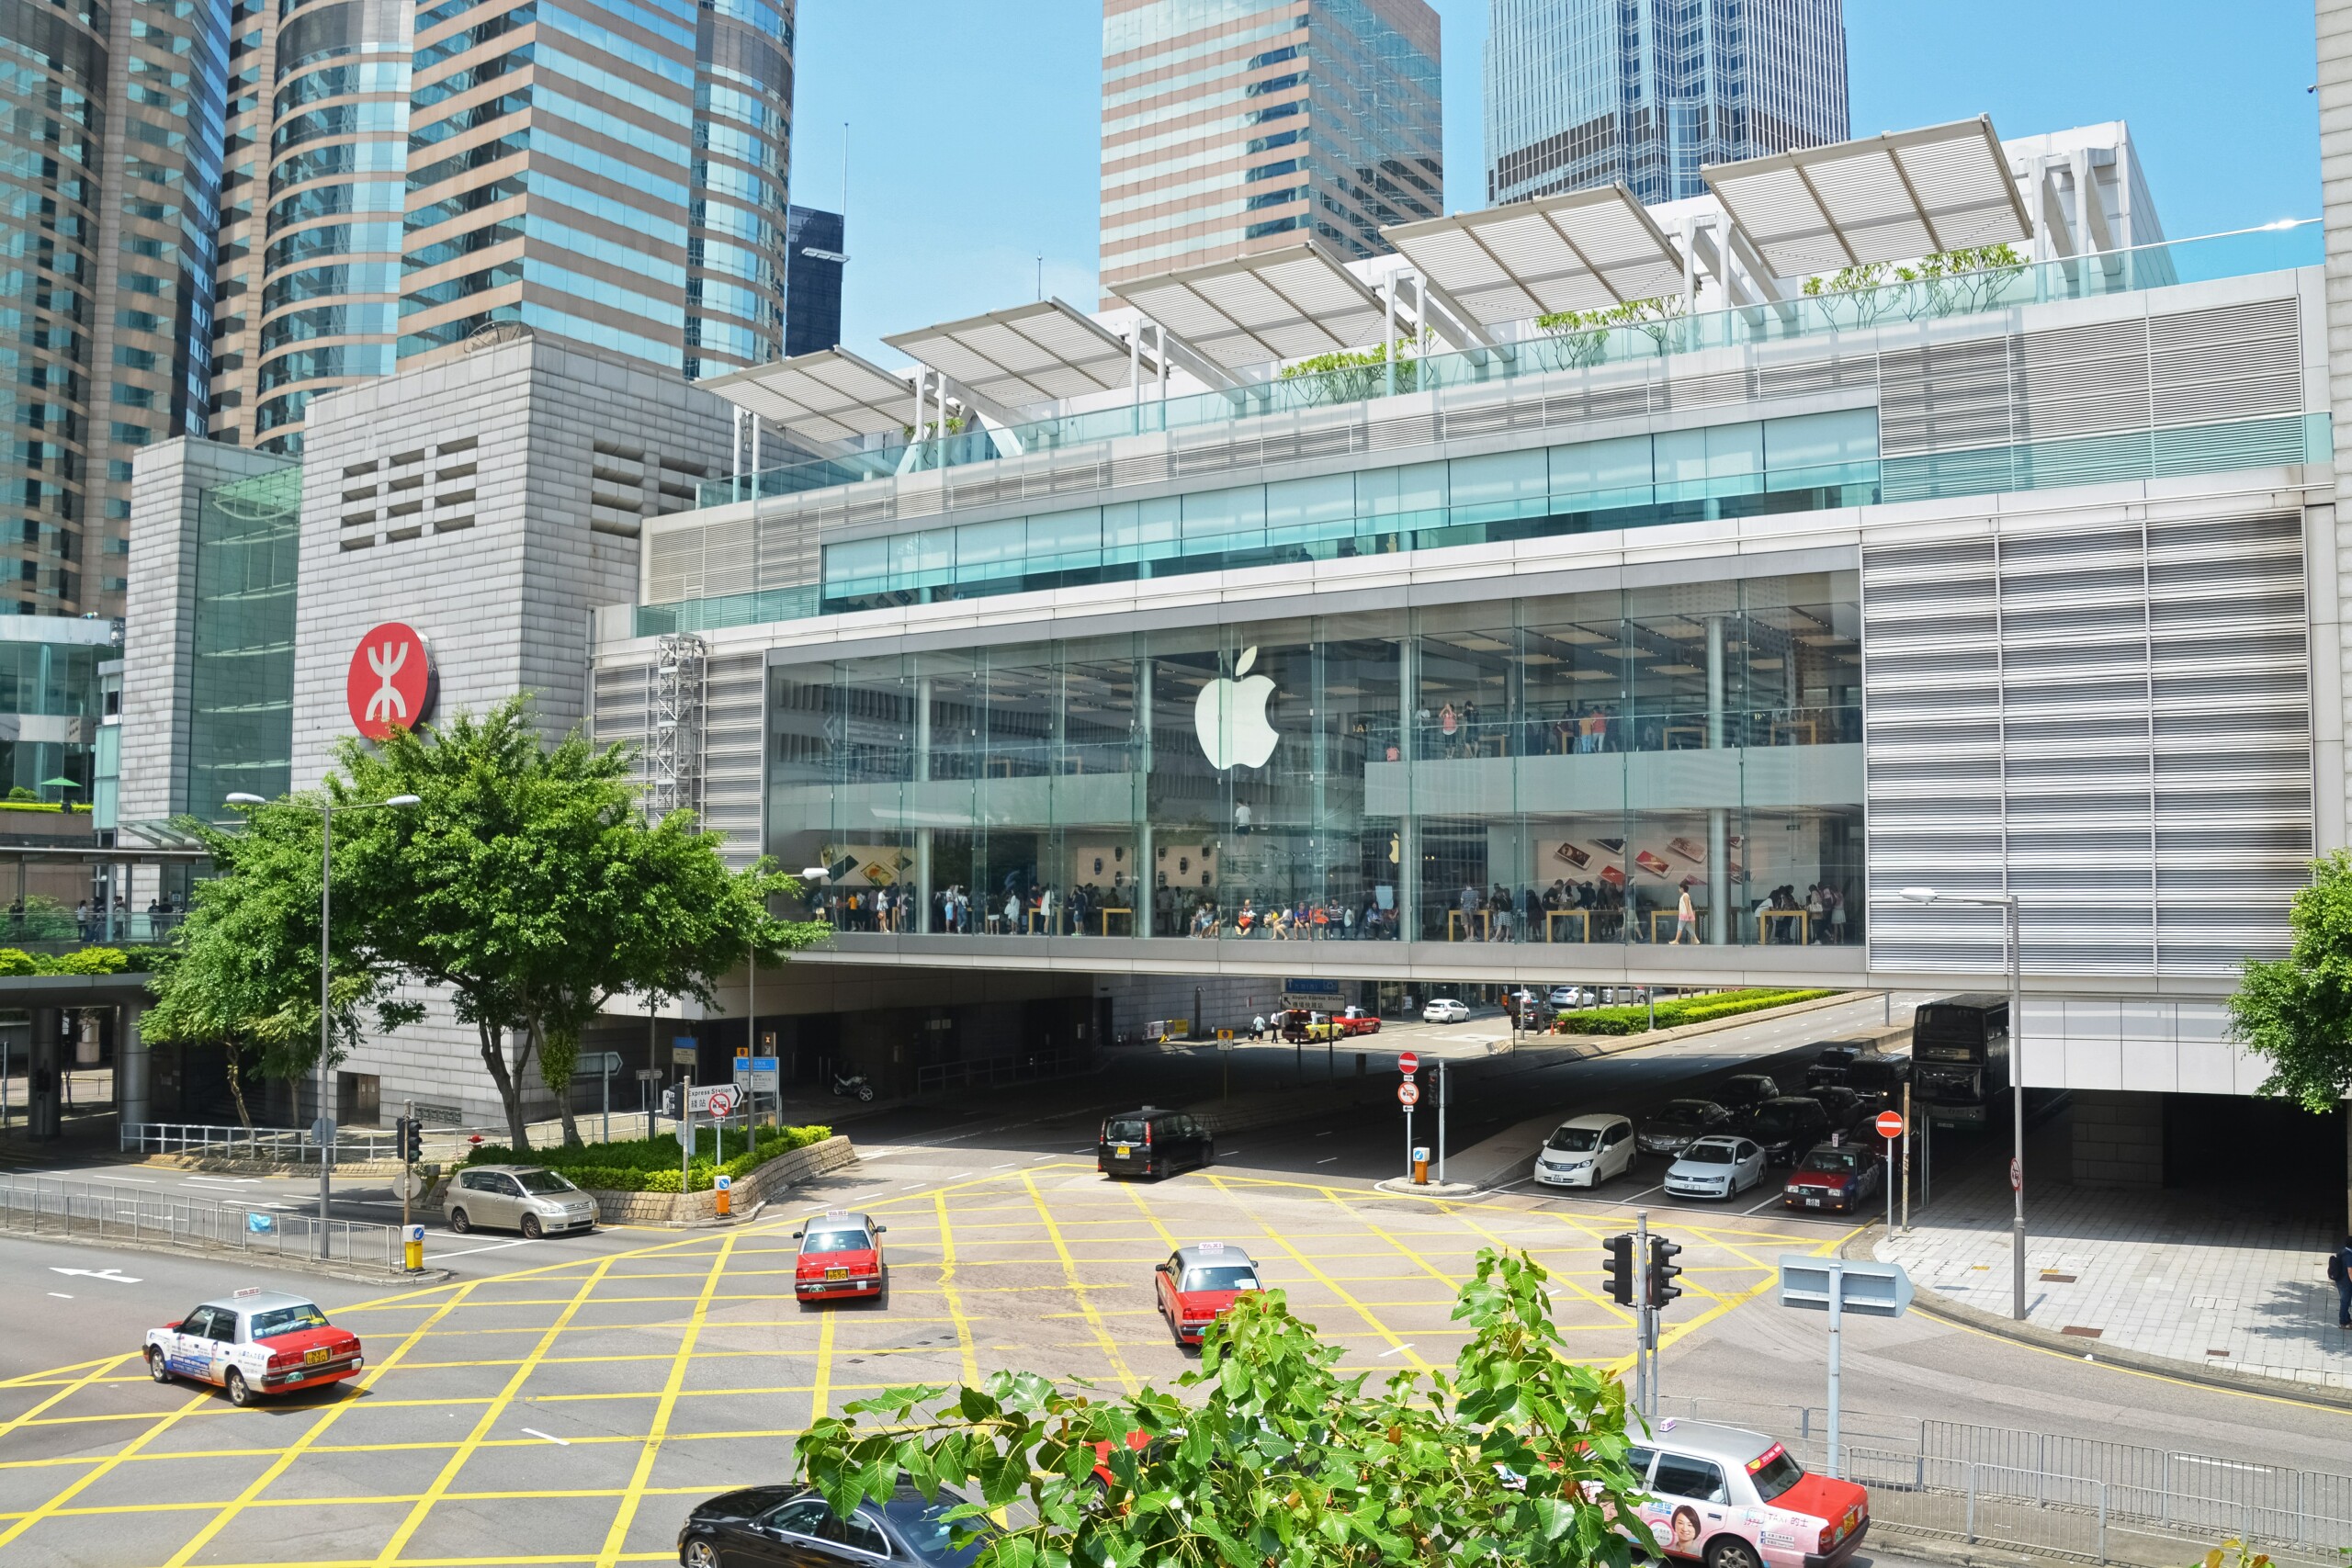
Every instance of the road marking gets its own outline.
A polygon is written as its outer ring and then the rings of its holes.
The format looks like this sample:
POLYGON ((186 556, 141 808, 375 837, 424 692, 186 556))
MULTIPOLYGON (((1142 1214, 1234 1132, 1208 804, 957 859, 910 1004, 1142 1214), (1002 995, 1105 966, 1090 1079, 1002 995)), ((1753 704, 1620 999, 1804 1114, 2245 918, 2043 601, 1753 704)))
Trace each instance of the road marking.
POLYGON ((639 1504, 647 1490, 653 1465, 668 1432, 668 1427, 718 1282, 741 1233, 731 1233, 726 1235, 705 1278, 681 1342, 679 1354, 673 1359, 650 1427, 641 1447, 629 1482, 596 1561, 598 1568, 612 1568, 620 1557, 639 1504))
POLYGON ((838 1314, 834 1310, 821 1309, 814 1372, 812 1380, 810 1426, 822 1419, 831 1396, 831 1370, 836 1345, 838 1314))
POLYGON ((1337 1162, 1340 1156, 1329 1156, 1317 1162, 1318 1165, 1337 1162))
POLYGON ((1379 1353, 1380 1359, 1384 1359, 1411 1350, 1414 1347, 1409 1343, 1401 1343, 1387 1350, 1379 1353))
POLYGON ((71 1300, 74 1298, 71 1295, 60 1292, 51 1292, 47 1293, 52 1297, 58 1299, 71 1300))
POLYGON ((1020 1162, 1009 1161, 989 1168, 991 1171, 1010 1168, 1020 1162))
POLYGON ((82 1277, 120 1284, 136 1284, 141 1282, 141 1278, 125 1276, 116 1267, 110 1266, 103 1269, 92 1269, 78 1268, 51 1266, 51 1271, 72 1277, 82 1277))
POLYGON ((504 1249, 526 1245, 534 1245, 546 1238, 523 1238, 514 1241, 488 1245, 450 1252, 445 1252, 427 1255, 425 1261, 435 1261, 447 1258, 467 1256, 481 1252, 504 1249))
POLYGON ((1335 1130, 1327 1130, 1314 1134, 1317 1137, 1323 1137, 1334 1135, 1335 1130))
POLYGON ((1774 1195, 1748 1209, 1742 1211, 1743 1217, 1754 1214, 1770 1206, 1781 1203, 1782 1198, 1779 1193, 1774 1195))
POLYGON ((933 1196, 941 1245, 939 1288, 957 1337, 964 1382, 977 1385, 980 1377, 970 1324, 963 1310, 956 1281, 956 1260, 954 1237, 944 1192, 934 1192, 933 1196))
POLYGON ((1061 1264, 1064 1278, 1125 1392, 1134 1393, 1139 1387, 1103 1317, 1092 1303, 1091 1292, 1080 1278, 1076 1262, 1060 1228, 1045 1203, 1032 1171, 1023 1171, 1021 1179, 1061 1264))
POLYGON ((559 1446, 571 1446, 569 1440, 557 1438, 537 1429, 526 1427, 520 1429, 527 1435, 540 1438, 549 1443, 559 1446))

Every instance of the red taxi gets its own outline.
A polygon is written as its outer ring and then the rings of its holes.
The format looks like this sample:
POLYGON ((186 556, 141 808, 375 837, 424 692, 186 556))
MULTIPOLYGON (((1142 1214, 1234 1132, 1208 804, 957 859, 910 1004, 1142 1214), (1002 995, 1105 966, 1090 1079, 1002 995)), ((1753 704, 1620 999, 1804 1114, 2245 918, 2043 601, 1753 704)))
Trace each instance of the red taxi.
POLYGON ((874 1223, 870 1215, 830 1211, 807 1220, 793 1235, 799 1244, 794 1280, 795 1296, 805 1305, 829 1300, 884 1296, 888 1277, 879 1237, 888 1228, 874 1223))
POLYGON ((1216 1241, 1179 1248, 1155 1269, 1158 1305, 1179 1348, 1199 1346, 1211 1324, 1230 1308, 1239 1294, 1262 1289, 1255 1264, 1243 1250, 1216 1241))
POLYGON ((1857 1550, 1870 1526, 1868 1493, 1858 1483, 1811 1473, 1780 1443, 1766 1436, 1732 1427, 1668 1418, 1654 1433, 1654 1446, 1631 1447, 1628 1461, 1648 1493, 1639 1506, 1640 1517, 1663 1554, 1715 1568, 1839 1568, 1857 1550))
POLYGON ((1784 1184, 1783 1207, 1790 1209, 1816 1209, 1854 1213, 1866 1202, 1883 1194, 1886 1174, 1885 1162, 1876 1152, 1866 1147, 1835 1143, 1814 1147, 1792 1169, 1784 1184))
POLYGON ((358 1337, 332 1325, 321 1309, 304 1297, 253 1288, 239 1291, 231 1297, 201 1303, 180 1321, 147 1331, 143 1351, 153 1381, 162 1383, 179 1376, 222 1387, 232 1404, 244 1407, 259 1395, 317 1387, 356 1375, 364 1366, 358 1337))

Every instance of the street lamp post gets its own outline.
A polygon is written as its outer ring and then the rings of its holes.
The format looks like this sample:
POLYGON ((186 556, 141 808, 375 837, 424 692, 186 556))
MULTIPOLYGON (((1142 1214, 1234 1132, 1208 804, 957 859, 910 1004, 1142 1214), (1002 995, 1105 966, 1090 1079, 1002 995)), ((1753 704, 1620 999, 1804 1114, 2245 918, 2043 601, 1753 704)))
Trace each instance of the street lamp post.
POLYGON ((2014 1201, 2012 1259, 2012 1319, 2022 1323, 2027 1317, 2025 1200, 2023 1195, 2025 1122, 2022 1046, 2021 964, 2021 909, 2017 895, 1946 895, 1928 886, 1900 889, 1902 898, 1922 904, 1946 903, 1997 908, 2004 911, 2004 932, 2008 986, 2008 1021, 2013 1134, 2012 1179, 2014 1201))
MULTIPOLYGON (((331 907, 331 842, 332 800, 322 795, 319 804, 322 818, 321 998, 320 1050, 317 1075, 317 1123, 321 1134, 318 1209, 318 1256, 322 1261, 329 1259, 332 1136, 327 1135, 330 1125, 331 985, 330 929, 331 907)), ((413 807, 421 804, 421 796, 404 794, 378 802, 345 806, 347 810, 413 807)), ((256 807, 269 803, 261 796, 236 792, 226 796, 227 804, 256 807)))

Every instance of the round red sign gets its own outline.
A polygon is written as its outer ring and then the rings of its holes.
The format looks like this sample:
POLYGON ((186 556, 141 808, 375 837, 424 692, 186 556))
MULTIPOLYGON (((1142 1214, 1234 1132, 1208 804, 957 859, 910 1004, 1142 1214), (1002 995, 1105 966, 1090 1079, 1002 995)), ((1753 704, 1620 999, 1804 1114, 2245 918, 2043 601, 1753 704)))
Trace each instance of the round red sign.
POLYGON ((437 696, 437 676, 427 640, 405 623, 390 622, 377 626, 363 637, 352 656, 347 671, 346 692, 348 715, 358 733, 370 740, 383 740, 396 728, 414 728, 430 717, 437 696))
POLYGON ((1418 1054, 1408 1051, 1400 1054, 1398 1060, 1398 1069, 1403 1075, 1411 1076, 1416 1072, 1419 1065, 1418 1054))
POLYGON ((1880 1113, 1875 1120, 1875 1129, 1882 1137, 1892 1140, 1901 1136, 1904 1131, 1904 1119, 1897 1111, 1886 1111, 1880 1113))
POLYGON ((1420 1097, 1420 1092, 1417 1085, 1409 1080, 1400 1084, 1397 1092, 1397 1097, 1401 1104, 1407 1107, 1410 1107, 1416 1104, 1420 1097))

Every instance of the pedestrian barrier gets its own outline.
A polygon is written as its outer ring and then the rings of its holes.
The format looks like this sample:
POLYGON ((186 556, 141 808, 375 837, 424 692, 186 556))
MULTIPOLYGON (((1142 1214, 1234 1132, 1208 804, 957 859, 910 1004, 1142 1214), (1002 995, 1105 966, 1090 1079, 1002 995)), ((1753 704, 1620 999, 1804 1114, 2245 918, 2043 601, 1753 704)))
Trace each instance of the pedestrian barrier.
POLYGON ((324 1251, 322 1255, 322 1223, 314 1213, 231 1201, 172 1196, 109 1183, 46 1177, 0 1177, 0 1229, 19 1234, 61 1235, 76 1239, 119 1239, 300 1261, 325 1261, 397 1277, 401 1271, 399 1227, 334 1219, 323 1222, 324 1251))
MULTIPOLYGON (((119 1129, 119 1145, 123 1152, 141 1154, 175 1154, 277 1164, 317 1164, 322 1148, 310 1129, 185 1123, 126 1122, 119 1129)), ((391 1130, 336 1126, 334 1139, 323 1150, 330 1164, 398 1159, 396 1137, 391 1130)))

